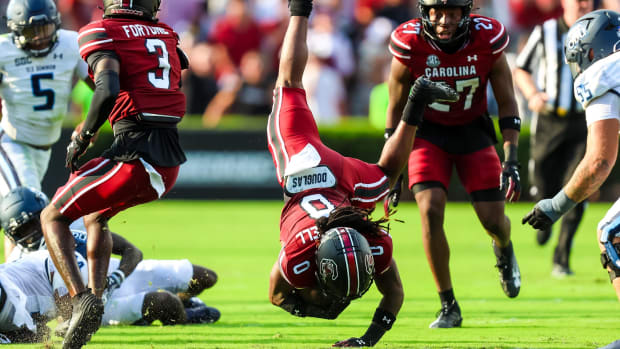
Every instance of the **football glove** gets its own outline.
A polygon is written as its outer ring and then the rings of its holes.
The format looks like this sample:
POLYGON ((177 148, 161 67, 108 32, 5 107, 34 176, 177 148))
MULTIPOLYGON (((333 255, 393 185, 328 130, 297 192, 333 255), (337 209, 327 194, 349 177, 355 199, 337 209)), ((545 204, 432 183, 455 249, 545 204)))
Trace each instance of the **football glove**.
POLYGON ((500 177, 500 191, 506 191, 505 197, 507 202, 514 202, 518 201, 520 196, 521 190, 519 171, 520 165, 514 161, 506 161, 502 163, 502 171, 500 177))
POLYGON ((84 133, 80 133, 75 137, 74 136, 67 148, 66 160, 65 165, 68 168, 73 172, 77 171, 79 167, 77 159, 84 154, 90 143, 91 136, 85 135, 84 133))
POLYGON ((102 299, 104 301, 104 305, 109 300, 113 292, 120 287, 125 278, 125 275, 123 271, 118 269, 108 275, 106 281, 106 287, 103 294, 102 299))
POLYGON ((362 338, 360 338, 353 337, 346 340, 340 341, 332 345, 334 347, 368 347, 373 346, 373 344, 366 340, 362 338))
POLYGON ((535 229, 540 230, 544 230, 550 228, 556 220, 557 221, 562 215, 555 212, 552 206, 552 199, 545 199, 538 202, 534 207, 522 220, 522 224, 529 224, 535 229))
POLYGON ((402 191, 402 184, 404 177, 402 173, 398 178, 396 182, 393 187, 385 198, 384 201, 384 212, 386 217, 389 217, 393 211, 398 205, 402 191))

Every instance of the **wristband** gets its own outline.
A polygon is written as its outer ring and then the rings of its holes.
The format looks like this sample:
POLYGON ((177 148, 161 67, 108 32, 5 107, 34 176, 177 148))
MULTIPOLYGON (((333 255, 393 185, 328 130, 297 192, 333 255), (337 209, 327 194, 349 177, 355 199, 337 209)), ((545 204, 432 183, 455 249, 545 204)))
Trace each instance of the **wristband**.
POLYGON ((384 135, 384 139, 386 140, 390 137, 392 136, 396 129, 397 128, 385 128, 384 135))
POLYGON ((499 118, 499 128, 502 133, 505 129, 511 129, 515 130, 520 131, 521 127, 521 119, 517 116, 507 116, 509 117, 505 117, 499 118))
POLYGON ((569 198, 565 192, 563 188, 562 190, 553 197, 551 201, 551 204, 553 211, 562 215, 567 212, 574 207, 577 203, 569 198))
POLYGON ((380 308, 377 308, 373 316, 372 322, 377 324, 383 329, 386 331, 391 330, 392 326, 396 319, 396 316, 390 312, 380 308))

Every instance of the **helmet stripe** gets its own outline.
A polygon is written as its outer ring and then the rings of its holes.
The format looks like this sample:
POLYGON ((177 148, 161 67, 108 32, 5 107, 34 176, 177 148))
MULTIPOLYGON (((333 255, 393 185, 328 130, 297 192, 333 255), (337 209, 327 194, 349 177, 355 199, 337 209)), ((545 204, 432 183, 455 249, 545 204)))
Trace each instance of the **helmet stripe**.
POLYGON ((360 293, 359 286, 359 270, 358 266, 355 252, 355 248, 353 240, 349 232, 346 228, 340 228, 339 231, 339 235, 342 246, 344 253, 344 258, 347 268, 347 277, 348 281, 347 288, 348 286, 347 295, 350 296, 356 296, 360 293))

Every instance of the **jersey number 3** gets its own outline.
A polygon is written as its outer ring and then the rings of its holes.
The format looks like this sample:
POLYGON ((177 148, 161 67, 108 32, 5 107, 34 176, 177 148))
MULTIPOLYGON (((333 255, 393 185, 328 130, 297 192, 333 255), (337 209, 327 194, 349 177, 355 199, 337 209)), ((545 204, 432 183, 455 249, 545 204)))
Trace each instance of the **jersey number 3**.
POLYGON ((149 71, 148 74, 148 80, 150 84, 157 88, 164 89, 170 89, 170 69, 169 54, 164 41, 160 39, 146 39, 145 45, 149 54, 153 55, 157 55, 159 66, 158 64, 158 69, 149 71))

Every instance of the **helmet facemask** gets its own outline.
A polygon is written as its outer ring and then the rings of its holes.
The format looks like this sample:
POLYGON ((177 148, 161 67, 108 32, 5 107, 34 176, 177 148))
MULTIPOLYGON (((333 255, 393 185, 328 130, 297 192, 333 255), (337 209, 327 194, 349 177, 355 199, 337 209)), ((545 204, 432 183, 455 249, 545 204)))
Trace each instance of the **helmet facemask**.
POLYGON ((472 8, 472 1, 464 1, 462 5, 458 1, 454 3, 447 2, 440 4, 435 4, 429 5, 429 0, 424 4, 425 1, 419 1, 419 13, 420 11, 424 32, 430 39, 443 46, 451 46, 463 40, 469 31, 470 15, 472 8), (437 36, 436 29, 437 24, 431 21, 430 16, 430 12, 431 8, 461 8, 461 18, 457 24, 457 29, 449 39, 441 39, 437 36))
POLYGON ((41 224, 39 217, 39 213, 30 216, 26 215, 22 216, 25 220, 21 221, 14 220, 10 223, 8 228, 5 232, 6 235, 14 244, 22 246, 31 251, 38 250, 43 240, 43 234, 41 224))

